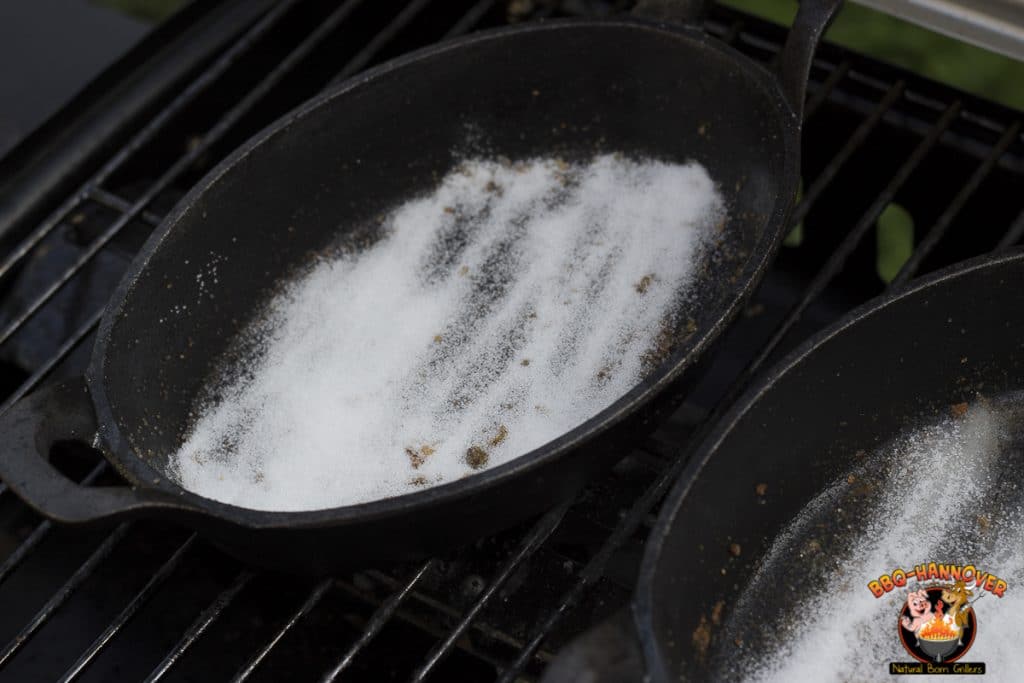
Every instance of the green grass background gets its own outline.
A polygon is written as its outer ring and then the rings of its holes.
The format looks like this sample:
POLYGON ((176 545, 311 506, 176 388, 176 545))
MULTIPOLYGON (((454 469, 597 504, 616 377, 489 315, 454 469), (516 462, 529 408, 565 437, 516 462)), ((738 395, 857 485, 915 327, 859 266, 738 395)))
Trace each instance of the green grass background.
MULTIPOLYGON (((826 39, 854 50, 905 68, 960 89, 1018 109, 1024 109, 1024 64, 855 4, 848 0, 826 35, 826 39)), ((892 202, 879 217, 875 231, 876 273, 884 283, 891 282, 913 251, 915 240, 914 218, 906 208, 892 202)), ((791 25, 797 7, 796 0, 721 0, 725 4, 784 25, 791 25)), ((803 224, 795 227, 784 242, 787 247, 799 247, 805 237, 803 224)))
MULTIPOLYGON (((1024 109, 1024 63, 995 54, 861 6, 847 0, 826 36, 827 40, 903 67, 971 93, 979 95, 1019 109, 1024 109)), ((791 24, 797 7, 796 0, 722 0, 722 3, 785 25, 791 24)))

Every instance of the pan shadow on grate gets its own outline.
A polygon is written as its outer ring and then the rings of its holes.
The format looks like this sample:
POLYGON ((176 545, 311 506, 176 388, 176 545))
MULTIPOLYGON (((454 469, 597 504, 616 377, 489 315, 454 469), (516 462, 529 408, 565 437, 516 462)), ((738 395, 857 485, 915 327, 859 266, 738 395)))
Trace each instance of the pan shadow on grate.
MULTIPOLYGON (((612 471, 563 507, 509 531, 423 563, 365 570, 316 582, 249 570, 183 530, 143 521, 98 531, 62 528, 41 519, 0 487, 0 680, 281 680, 534 680, 565 642, 626 604, 658 501, 674 478, 686 472, 688 448, 753 375, 812 333, 853 307, 914 277, 978 254, 1010 248, 1024 240, 1024 203, 1019 194, 1024 167, 1020 114, 826 44, 814 66, 804 134, 803 183, 791 237, 742 317, 722 339, 713 366, 695 368, 699 379, 687 402, 658 433, 635 446, 612 471), (901 216, 908 252, 896 262, 879 267, 879 241, 893 212, 901 216)), ((317 90, 392 56, 476 28, 582 8, 609 9, 617 3, 352 0, 277 3, 212 60, 98 169, 30 232, 5 239, 0 252, 0 359, 4 409, 45 380, 80 373, 105 300, 142 240, 189 186, 236 145, 317 90)), ((785 34, 782 29, 719 7, 706 26, 712 34, 770 66, 785 34)), ((56 453, 69 477, 107 484, 114 475, 89 451, 56 453)))

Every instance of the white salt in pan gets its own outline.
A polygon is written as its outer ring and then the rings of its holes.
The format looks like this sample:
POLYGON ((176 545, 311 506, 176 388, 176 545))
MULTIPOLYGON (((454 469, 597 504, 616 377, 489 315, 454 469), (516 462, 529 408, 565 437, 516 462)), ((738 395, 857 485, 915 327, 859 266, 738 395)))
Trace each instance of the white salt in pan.
MULTIPOLYGON (((758 645, 759 656, 741 656, 733 649, 716 679, 794 683, 828 681, 890 681, 899 678, 888 673, 888 663, 913 661, 897 639, 897 617, 909 590, 922 587, 913 582, 876 600, 866 583, 891 570, 934 561, 973 564, 1006 580, 1010 586, 1003 598, 987 595, 975 606, 979 632, 964 661, 987 663, 986 680, 1016 681, 1024 670, 1024 617, 1024 493, 1021 489, 1019 399, 1005 399, 998 403, 973 405, 965 419, 950 418, 908 434, 867 459, 867 465, 818 496, 775 541, 752 581, 737 599, 736 607, 722 635, 724 642, 755 639, 767 631, 770 635, 758 645), (882 486, 867 517, 847 522, 843 499, 869 471, 883 468, 882 486), (780 588, 780 576, 803 575, 803 594, 792 595, 780 588), (834 542, 821 529, 850 531, 850 540, 834 542)), ((975 590, 975 599, 985 591, 975 590)))
POLYGON ((397 207, 385 221, 384 236, 371 247, 322 263, 286 287, 270 304, 266 315, 241 336, 239 348, 257 348, 244 371, 227 368, 213 400, 199 407, 200 417, 171 462, 182 486, 201 495, 250 508, 274 510, 319 509, 396 496, 499 465, 547 443, 602 411, 639 382, 663 331, 679 321, 698 266, 725 206, 703 167, 633 160, 607 155, 578 166, 550 159, 512 165, 485 160, 468 160, 442 180, 435 192, 397 207))

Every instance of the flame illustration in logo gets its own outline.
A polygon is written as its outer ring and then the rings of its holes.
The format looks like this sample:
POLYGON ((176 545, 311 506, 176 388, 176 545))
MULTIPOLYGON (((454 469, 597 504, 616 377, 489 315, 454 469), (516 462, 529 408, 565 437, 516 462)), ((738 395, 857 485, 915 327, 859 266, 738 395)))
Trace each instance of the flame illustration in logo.
POLYGON ((920 639, 932 641, 939 641, 955 639, 959 637, 959 630, 954 626, 941 619, 936 617, 921 627, 918 636, 920 639))

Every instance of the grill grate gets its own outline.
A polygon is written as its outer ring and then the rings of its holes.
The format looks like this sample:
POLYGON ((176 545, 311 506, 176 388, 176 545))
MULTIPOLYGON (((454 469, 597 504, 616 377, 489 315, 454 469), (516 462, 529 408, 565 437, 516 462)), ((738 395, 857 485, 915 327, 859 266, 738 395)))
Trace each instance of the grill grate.
MULTIPOLYGON (((425 563, 363 571, 315 582, 248 570, 183 530, 144 522, 122 524, 112 531, 63 528, 38 518, 0 484, 0 643, 0 678, 11 680, 185 680, 309 678, 327 680, 534 680, 563 643, 626 604, 655 508, 670 484, 690 467, 686 450, 753 375, 815 330, 889 286, 876 274, 873 235, 881 212, 895 202, 907 209, 917 225, 914 248, 892 285, 967 257, 1010 248, 1024 237, 1024 206, 1019 194, 1024 168, 1021 115, 832 46, 824 46, 815 64, 806 116, 803 194, 794 213, 803 241, 785 248, 745 313, 723 339, 714 366, 698 369, 698 384, 684 406, 661 431, 635 447, 609 475, 540 519, 425 563)), ((235 145, 316 90, 403 51, 512 18, 524 2, 352 1, 277 3, 198 74, 37 227, 10 244, 0 259, 0 352, 6 377, 4 409, 49 378, 80 372, 109 288, 148 232, 192 183, 235 145)), ((782 29, 718 7, 707 30, 761 62, 771 63, 780 48, 782 29)), ((88 484, 116 481, 104 463, 70 452, 60 455, 69 473, 88 484)), ((533 15, 556 13, 560 4, 547 1, 533 15)))

